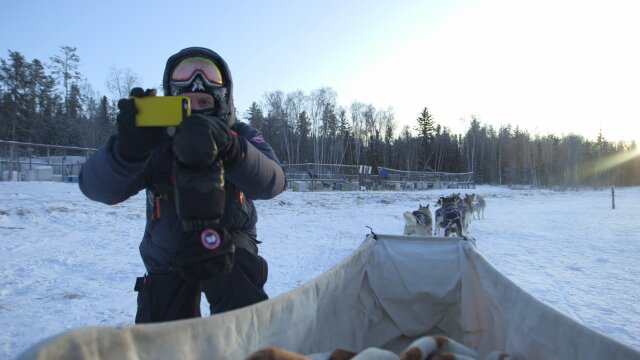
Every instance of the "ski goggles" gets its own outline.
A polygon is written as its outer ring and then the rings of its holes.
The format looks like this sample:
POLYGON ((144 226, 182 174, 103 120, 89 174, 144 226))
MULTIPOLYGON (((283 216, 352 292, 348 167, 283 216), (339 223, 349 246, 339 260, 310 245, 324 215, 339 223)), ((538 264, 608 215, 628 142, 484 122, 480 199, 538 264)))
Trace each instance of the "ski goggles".
POLYGON ((213 61, 202 57, 191 57, 183 60, 172 70, 171 79, 172 84, 179 87, 186 86, 192 83, 196 75, 200 74, 201 77, 207 86, 212 87, 219 87, 223 86, 222 76, 220 71, 213 61))

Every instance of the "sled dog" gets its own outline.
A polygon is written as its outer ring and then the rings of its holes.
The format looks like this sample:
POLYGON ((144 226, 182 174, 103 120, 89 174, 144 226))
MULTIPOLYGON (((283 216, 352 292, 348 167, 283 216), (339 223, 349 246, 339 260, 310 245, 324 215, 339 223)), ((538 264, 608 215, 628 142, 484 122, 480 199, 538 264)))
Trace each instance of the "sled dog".
POLYGON ((436 210, 436 227, 439 234, 439 229, 444 229, 444 236, 449 236, 453 234, 466 238, 467 234, 467 229, 469 221, 467 207, 463 200, 461 199, 459 194, 453 194, 450 196, 440 198, 437 203, 441 207, 436 210))
POLYGON ((404 235, 423 236, 431 236, 433 232, 433 222, 431 212, 428 204, 424 208, 420 203, 418 210, 411 212, 407 211, 403 214, 405 221, 404 231, 404 235))
POLYGON ((463 199, 465 204, 467 207, 468 213, 471 214, 471 218, 475 220, 475 214, 476 194, 469 194, 465 193, 465 198, 463 199))
POLYGON ((486 203, 483 197, 477 194, 475 194, 475 198, 474 199, 475 203, 474 206, 474 210, 477 214, 477 218, 480 219, 480 218, 484 219, 484 211, 486 207, 486 203))

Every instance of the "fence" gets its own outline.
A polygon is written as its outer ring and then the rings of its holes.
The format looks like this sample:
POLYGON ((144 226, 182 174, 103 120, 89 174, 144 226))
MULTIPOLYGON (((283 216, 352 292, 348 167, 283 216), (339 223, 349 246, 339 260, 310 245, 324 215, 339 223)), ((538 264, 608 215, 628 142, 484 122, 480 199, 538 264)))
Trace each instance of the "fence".
POLYGON ((305 164, 285 164, 284 167, 287 175, 288 187, 293 191, 345 190, 349 191, 358 190, 418 190, 456 188, 475 188, 474 176, 473 172, 462 173, 403 171, 380 167, 376 169, 370 166, 356 165, 322 164, 307 163, 305 164))
POLYGON ((8 141, 0 140, 0 181, 55 181, 76 182, 81 166, 92 153, 98 149, 64 146, 8 141))
MULTIPOLYGON (((371 190, 417 190, 457 188, 475 188, 474 173, 458 173, 403 171, 381 167, 375 168, 363 165, 349 165, 305 163, 307 164, 284 164, 289 191, 314 191, 335 190, 348 191, 371 190)), ((2 181, 54 181, 77 182, 80 167, 93 152, 98 149, 40 144, 0 140, 0 172, 2 181)))

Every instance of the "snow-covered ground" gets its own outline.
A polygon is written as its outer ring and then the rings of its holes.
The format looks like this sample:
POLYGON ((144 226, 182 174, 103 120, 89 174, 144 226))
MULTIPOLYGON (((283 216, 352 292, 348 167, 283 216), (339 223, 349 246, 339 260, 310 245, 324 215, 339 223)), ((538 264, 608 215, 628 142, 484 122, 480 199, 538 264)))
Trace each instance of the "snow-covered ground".
MULTIPOLYGON (((120 327, 132 324, 136 308, 135 277, 144 274, 137 247, 144 227, 144 196, 140 194, 121 205, 108 206, 85 199, 75 184, 44 182, 0 182, 0 359, 13 358, 39 340, 72 328, 95 325, 120 327)), ((502 187, 480 186, 472 191, 487 198, 486 219, 471 221, 470 230, 481 253, 498 269, 520 286, 546 303, 589 326, 635 348, 640 349, 640 200, 640 188, 616 188, 616 210, 611 210, 611 189, 558 192, 543 190, 512 190, 502 187)), ((258 201, 260 252, 270 263, 270 276, 265 290, 273 297, 294 288, 326 271, 349 255, 363 241, 369 226, 380 234, 401 234, 404 226, 403 211, 416 210, 419 204, 434 203, 438 196, 451 193, 451 189, 409 192, 286 192, 271 201, 258 201)))

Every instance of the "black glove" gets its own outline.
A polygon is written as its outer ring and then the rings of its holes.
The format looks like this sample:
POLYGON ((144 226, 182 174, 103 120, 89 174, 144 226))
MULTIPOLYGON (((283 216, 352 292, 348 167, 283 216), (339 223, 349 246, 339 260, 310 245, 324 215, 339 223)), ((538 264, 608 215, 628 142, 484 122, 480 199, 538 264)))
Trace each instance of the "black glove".
MULTIPOLYGON (((135 162, 144 160, 155 147, 169 138, 164 127, 136 127, 135 122, 135 116, 137 112, 134 99, 120 99, 118 103, 119 113, 117 117, 117 124, 118 132, 116 144, 116 148, 121 157, 126 161, 135 162)), ((155 96, 155 90, 150 89, 144 90, 141 88, 133 88, 130 93, 131 96, 140 98, 146 96, 155 96)))
POLYGON ((224 212, 225 204, 224 170, 220 160, 215 160, 210 166, 202 168, 184 165, 176 159, 173 164, 174 200, 177 214, 182 223, 182 232, 178 246, 178 253, 176 259, 176 267, 185 279, 192 281, 199 281, 216 275, 222 272, 230 272, 233 265, 234 247, 226 229, 221 228, 219 224, 224 212))
POLYGON ((181 123, 178 128, 173 141, 173 150, 179 161, 184 164, 191 167, 204 168, 209 166, 217 159, 222 160, 224 166, 231 166, 241 159, 244 154, 243 150, 237 135, 234 135, 224 122, 218 118, 199 114, 191 116, 181 123))
POLYGON ((227 230, 223 228, 208 228, 201 231, 184 231, 181 236, 176 259, 176 266, 182 277, 189 281, 201 281, 212 277, 222 273, 227 273, 231 272, 234 263, 235 247, 227 230))
POLYGON ((224 170, 219 160, 215 162, 207 168, 195 168, 186 166, 178 161, 174 161, 173 168, 173 179, 174 201, 177 214, 181 221, 185 231, 193 231, 203 229, 209 227, 216 226, 223 215, 225 206, 224 170))

